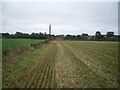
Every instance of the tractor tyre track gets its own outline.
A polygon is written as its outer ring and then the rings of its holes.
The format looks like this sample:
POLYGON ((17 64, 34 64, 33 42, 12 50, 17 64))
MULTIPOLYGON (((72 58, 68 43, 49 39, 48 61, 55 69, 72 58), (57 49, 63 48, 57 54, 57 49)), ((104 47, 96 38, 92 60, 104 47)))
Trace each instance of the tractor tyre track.
POLYGON ((59 49, 58 50, 58 56, 56 57, 58 57, 56 61, 55 67, 56 69, 56 77, 57 87, 60 88, 77 88, 78 86, 77 87, 77 82, 76 73, 74 72, 77 72, 77 67, 73 64, 72 63, 72 62, 69 57, 70 56, 66 56, 66 54, 64 52, 63 46, 59 43, 61 42, 57 42, 57 45, 59 49))

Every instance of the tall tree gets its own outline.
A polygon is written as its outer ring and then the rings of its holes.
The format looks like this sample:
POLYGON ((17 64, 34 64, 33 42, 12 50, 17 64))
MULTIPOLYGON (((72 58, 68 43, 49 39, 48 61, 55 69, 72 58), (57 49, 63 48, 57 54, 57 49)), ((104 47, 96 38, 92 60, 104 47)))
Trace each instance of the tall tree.
POLYGON ((114 36, 114 32, 107 32, 107 37, 111 37, 114 36))
POLYGON ((99 41, 101 38, 101 32, 99 31, 98 30, 95 34, 96 37, 99 41))

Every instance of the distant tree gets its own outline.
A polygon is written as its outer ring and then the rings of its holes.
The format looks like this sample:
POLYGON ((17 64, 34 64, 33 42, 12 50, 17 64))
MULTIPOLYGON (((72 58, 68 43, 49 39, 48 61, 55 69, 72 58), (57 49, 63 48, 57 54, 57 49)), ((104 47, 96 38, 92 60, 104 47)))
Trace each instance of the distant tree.
POLYGON ((81 40, 81 35, 77 35, 77 39, 80 40, 81 40))
POLYGON ((22 38, 23 35, 22 32, 16 32, 15 35, 16 38, 22 38))
POLYGON ((35 37, 35 33, 33 33, 35 32, 31 33, 31 38, 34 39, 35 37))
POLYGON ((77 36, 73 35, 71 36, 71 40, 78 40, 77 36))
POLYGON ((101 32, 99 31, 98 30, 95 34, 97 40, 100 40, 101 38, 101 32))
POLYGON ((72 40, 72 35, 67 35, 63 38, 66 40, 72 40))
POLYGON ((41 32, 39 32, 39 35, 43 35, 43 33, 41 32))
POLYGON ((10 36, 10 34, 8 33, 2 33, 2 38, 9 38, 10 36))
POLYGON ((84 33, 82 33, 82 36, 88 36, 88 34, 84 33))
POLYGON ((84 33, 82 33, 81 41, 82 40, 88 40, 88 34, 84 33))
POLYGON ((111 37, 114 36, 114 32, 107 32, 107 37, 111 37))
POLYGON ((101 36, 101 32, 99 31, 97 31, 95 35, 96 37, 101 36))
POLYGON ((24 33, 23 36, 25 38, 30 38, 30 35, 26 33, 24 33))
POLYGON ((96 37, 95 36, 91 36, 90 40, 92 41, 96 40, 96 37))

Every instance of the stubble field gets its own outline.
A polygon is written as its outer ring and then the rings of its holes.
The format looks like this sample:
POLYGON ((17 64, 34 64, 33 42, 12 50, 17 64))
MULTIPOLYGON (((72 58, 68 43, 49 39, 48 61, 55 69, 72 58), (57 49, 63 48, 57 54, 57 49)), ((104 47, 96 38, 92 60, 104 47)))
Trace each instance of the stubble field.
MULTIPOLYGON (((23 55, 17 56, 15 60, 9 60, 6 62, 3 62, 3 67, 10 67, 8 68, 3 69, 3 87, 6 88, 117 88, 118 86, 118 42, 108 42, 88 41, 52 41, 48 44, 47 44, 40 48, 32 52, 25 55, 23 55)), ((3 59, 6 61, 5 58, 3 59)))

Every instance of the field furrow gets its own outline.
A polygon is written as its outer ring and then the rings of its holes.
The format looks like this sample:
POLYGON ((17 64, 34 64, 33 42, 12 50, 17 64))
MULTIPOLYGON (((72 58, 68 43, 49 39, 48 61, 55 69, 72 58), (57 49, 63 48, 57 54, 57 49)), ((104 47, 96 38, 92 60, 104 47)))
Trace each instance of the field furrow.
MULTIPOLYGON (((40 48, 34 52, 33 51, 33 55, 31 58, 32 52, 29 56, 25 55, 23 56, 27 58, 22 59, 22 55, 19 60, 23 60, 24 61, 16 61, 20 63, 15 64, 13 65, 17 65, 13 67, 11 62, 10 64, 13 69, 15 67, 20 64, 22 69, 23 66, 25 68, 23 72, 21 71, 10 79, 10 76, 7 83, 7 79, 4 80, 6 84, 4 84, 3 88, 114 88, 118 87, 118 70, 117 55, 118 57, 117 51, 118 47, 117 46, 118 43, 110 43, 108 44, 101 42, 98 43, 96 42, 71 41, 52 41, 47 45, 43 47, 45 48, 40 48), (31 61, 32 62, 28 63, 30 59, 31 61), (24 63, 28 62, 27 63, 27 64, 24 63)), ((19 67, 18 70, 17 72, 19 72, 19 67)))
POLYGON ((105 73, 108 71, 104 70, 106 69, 102 67, 106 67, 101 64, 100 64, 99 60, 97 63, 95 59, 94 61, 94 58, 89 57, 86 55, 82 53, 83 52, 78 49, 75 49, 75 47, 73 47, 64 43, 63 46, 67 48, 69 51, 68 53, 72 53, 70 54, 72 55, 76 58, 73 58, 78 61, 76 62, 80 62, 86 65, 88 69, 89 67, 90 71, 91 69, 93 73, 94 72, 96 75, 97 73, 97 76, 101 78, 101 83, 104 79, 104 83, 108 85, 108 87, 111 87, 112 84, 115 88, 118 84, 117 83, 117 77, 116 77, 110 73, 105 73))
POLYGON ((54 56, 55 54, 56 53, 51 51, 54 50, 56 51, 56 47, 55 49, 52 45, 56 45, 55 44, 51 44, 51 46, 49 46, 43 54, 41 54, 36 62, 37 62, 35 65, 24 72, 19 75, 11 81, 7 87, 18 87, 27 88, 31 88, 38 87, 36 88, 45 87, 50 87, 49 83, 50 85, 52 81, 51 77, 52 79, 53 66, 54 62, 53 64, 53 58, 56 56, 54 56), (48 85, 45 83, 49 82, 48 85), (53 54, 52 56, 50 55, 53 54), (52 54, 49 54, 50 53, 52 54))

